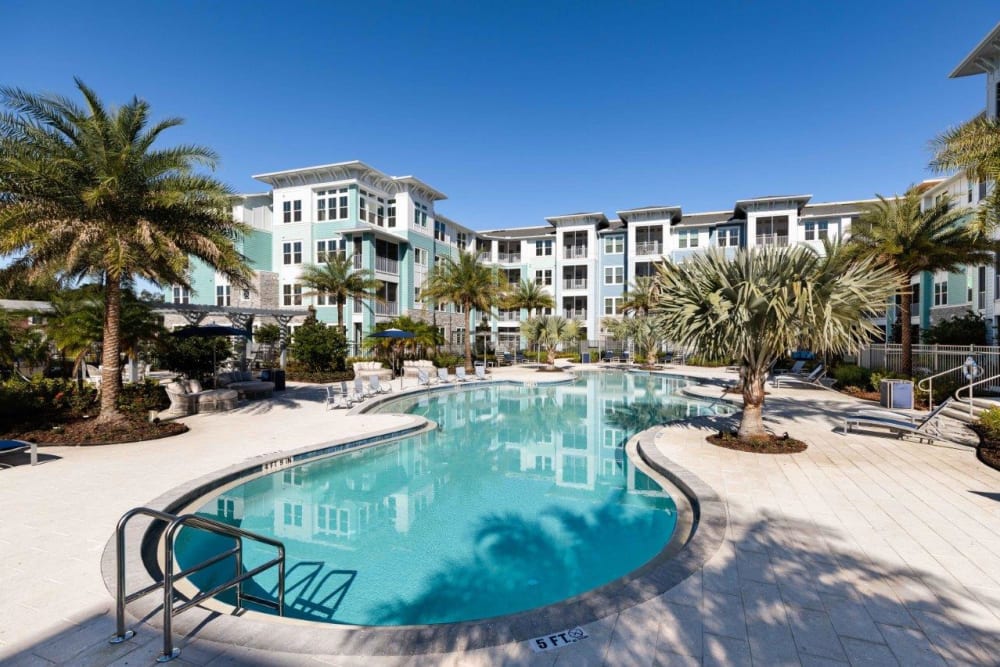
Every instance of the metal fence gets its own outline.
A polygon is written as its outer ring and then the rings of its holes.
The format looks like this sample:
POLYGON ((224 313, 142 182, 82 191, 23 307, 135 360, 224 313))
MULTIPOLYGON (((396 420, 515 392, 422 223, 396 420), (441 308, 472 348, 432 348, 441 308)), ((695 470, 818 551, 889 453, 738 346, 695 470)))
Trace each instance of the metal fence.
MULTIPOLYGON (((980 377, 987 378, 1000 374, 1000 347, 996 346, 924 345, 912 345, 913 359, 913 371, 916 376, 924 376, 956 368, 963 365, 966 359, 971 356, 982 369, 980 377)), ((859 355, 859 365, 869 369, 885 369, 896 372, 902 372, 902 346, 898 344, 879 344, 863 348, 859 355)), ((965 381, 963 372, 957 369, 954 374, 956 380, 965 381)))

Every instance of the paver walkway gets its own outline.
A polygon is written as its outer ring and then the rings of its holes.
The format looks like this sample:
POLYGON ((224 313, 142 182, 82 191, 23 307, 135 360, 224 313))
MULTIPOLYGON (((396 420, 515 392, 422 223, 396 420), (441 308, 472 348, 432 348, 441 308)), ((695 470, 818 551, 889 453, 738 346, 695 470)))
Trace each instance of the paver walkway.
MULTIPOLYGON (((768 398, 767 418, 775 432, 788 431, 811 445, 806 452, 791 456, 754 455, 716 448, 704 442, 705 427, 677 426, 662 430, 655 443, 662 453, 712 486, 726 503, 729 519, 728 539, 701 571, 661 597, 584 627, 590 638, 548 653, 535 654, 523 643, 457 654, 392 658, 318 656, 256 651, 189 638, 178 642, 184 649, 179 664, 494 665, 887 665, 998 664, 1000 639, 1000 474, 979 464, 970 451, 917 445, 883 437, 835 434, 836 417, 856 401, 832 392, 783 387, 768 398)), ((258 454, 322 443, 335 436, 387 427, 393 416, 348 416, 324 409, 317 390, 296 388, 280 398, 251 404, 232 414, 190 417, 191 433, 164 441, 98 448, 45 448, 46 464, 0 469, 0 657, 2 664, 151 665, 159 651, 159 633, 142 625, 136 640, 115 648, 105 644, 113 629, 113 603, 99 572, 100 555, 120 514, 188 480, 258 454)))

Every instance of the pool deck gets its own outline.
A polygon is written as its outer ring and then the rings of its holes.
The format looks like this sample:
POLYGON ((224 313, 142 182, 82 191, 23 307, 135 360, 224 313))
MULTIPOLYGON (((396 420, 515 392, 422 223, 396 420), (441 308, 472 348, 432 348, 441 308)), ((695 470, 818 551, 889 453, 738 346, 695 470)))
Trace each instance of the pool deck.
MULTIPOLYGON (((177 637, 182 654, 173 664, 222 665, 702 665, 993 665, 1000 654, 1000 474, 978 463, 971 449, 927 446, 882 436, 835 433, 839 415, 862 403, 837 393, 799 385, 769 390, 765 419, 775 432, 787 431, 810 444, 806 452, 788 456, 757 455, 716 448, 703 440, 717 423, 681 424, 661 430, 654 439, 658 452, 707 483, 724 504, 728 522, 721 545, 698 572, 661 596, 584 626, 590 638, 537 655, 523 641, 474 651, 399 657, 365 657, 363 641, 354 657, 253 650, 192 637, 177 637)), ((140 623, 135 639, 114 647, 106 643, 114 628, 113 600, 101 577, 101 555, 121 514, 195 478, 254 457, 398 426, 402 418, 386 415, 348 415, 342 410, 325 410, 321 388, 291 385, 289 391, 230 412, 185 418, 189 433, 165 440, 104 447, 45 447, 37 468, 19 462, 0 473, 0 664, 150 665, 161 651, 159 630, 140 623)), ((497 377, 542 382, 559 377, 513 368, 492 369, 497 377)), ((676 372, 732 380, 724 371, 677 367, 676 372)))

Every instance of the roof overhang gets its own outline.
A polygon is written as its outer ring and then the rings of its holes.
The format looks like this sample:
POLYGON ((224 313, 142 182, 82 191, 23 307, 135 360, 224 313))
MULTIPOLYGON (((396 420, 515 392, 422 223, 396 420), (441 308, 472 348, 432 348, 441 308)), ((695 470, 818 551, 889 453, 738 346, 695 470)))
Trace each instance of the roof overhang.
POLYGON ((381 189, 390 194, 395 194, 401 190, 413 190, 429 201, 435 201, 447 199, 446 195, 413 176, 404 176, 396 177, 390 176, 358 160, 327 164, 254 175, 253 178, 268 184, 276 188, 329 182, 348 181, 360 178, 371 182, 373 186, 381 189))
POLYGON ((737 200, 734 207, 734 217, 739 217, 737 214, 741 211, 748 211, 752 209, 775 210, 786 207, 777 206, 785 201, 790 205, 786 208, 792 208, 799 209, 806 205, 812 197, 811 193, 800 195, 784 195, 766 196, 747 199, 737 200))
POLYGON ((616 212, 620 219, 625 222, 630 222, 632 218, 636 218, 653 219, 659 216, 672 222, 679 220, 682 215, 682 210, 681 206, 651 206, 619 211, 616 212))
POLYGON ((602 223, 606 224, 608 222, 607 218, 603 212, 593 212, 589 213, 579 213, 548 217, 544 220, 555 226, 564 225, 598 223, 602 223))
POLYGON ((982 39, 950 74, 948 78, 957 78, 987 73, 1000 68, 1000 23, 998 23, 986 37, 982 39))

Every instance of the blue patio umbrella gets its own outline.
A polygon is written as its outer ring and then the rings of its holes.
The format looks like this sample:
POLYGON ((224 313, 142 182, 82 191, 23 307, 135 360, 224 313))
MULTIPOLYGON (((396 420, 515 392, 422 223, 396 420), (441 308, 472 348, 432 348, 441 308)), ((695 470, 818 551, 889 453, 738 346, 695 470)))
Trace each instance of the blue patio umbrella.
MULTIPOLYGON (((370 334, 368 338, 397 339, 411 339, 415 337, 415 333, 395 328, 391 328, 370 334)), ((400 388, 401 390, 403 381, 402 374, 400 374, 400 388)), ((393 368, 393 373, 395 373, 395 368, 393 368)))
MULTIPOLYGON (((246 329, 231 326, 215 325, 206 325, 204 326, 190 326, 172 332, 172 336, 179 339, 186 339, 194 337, 218 337, 222 336, 227 337, 240 336, 250 339, 252 334, 246 329)), ((217 377, 216 350, 213 345, 213 386, 218 386, 217 377)))

